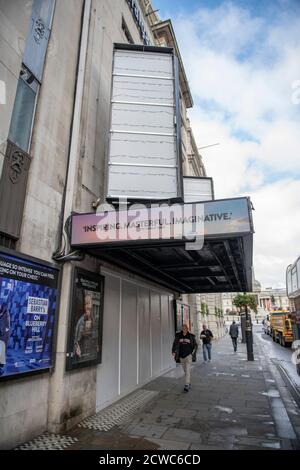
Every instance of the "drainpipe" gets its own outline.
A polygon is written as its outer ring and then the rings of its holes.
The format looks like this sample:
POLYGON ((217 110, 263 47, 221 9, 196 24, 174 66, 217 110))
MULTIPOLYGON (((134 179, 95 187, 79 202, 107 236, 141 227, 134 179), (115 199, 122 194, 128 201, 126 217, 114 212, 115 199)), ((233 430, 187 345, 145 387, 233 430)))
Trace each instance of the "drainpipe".
POLYGON ((65 189, 63 197, 62 210, 62 217, 60 233, 62 250, 57 249, 52 258, 58 261, 77 259, 82 259, 82 255, 76 255, 77 252, 69 253, 69 239, 65 240, 63 231, 71 214, 73 207, 74 196, 76 189, 79 147, 81 114, 83 98, 85 73, 87 51, 89 31, 89 24, 92 0, 84 0, 82 28, 80 42, 79 61, 77 71, 77 76, 75 97, 73 113, 67 171, 65 189), (66 250, 68 254, 66 255, 66 250))

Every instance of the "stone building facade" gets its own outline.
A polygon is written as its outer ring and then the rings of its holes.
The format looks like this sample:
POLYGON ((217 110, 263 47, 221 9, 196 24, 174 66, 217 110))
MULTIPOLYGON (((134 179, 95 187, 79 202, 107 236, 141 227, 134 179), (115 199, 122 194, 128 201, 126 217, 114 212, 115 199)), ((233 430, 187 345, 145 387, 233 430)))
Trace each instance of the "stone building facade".
MULTIPOLYGON (((0 448, 10 448, 46 430, 60 432, 174 366, 170 351, 174 330, 173 300, 175 294, 157 284, 88 255, 82 261, 76 252, 66 261, 68 218, 72 212, 91 212, 105 198, 104 185, 109 124, 113 42, 143 44, 146 40, 154 45, 168 45, 174 47, 180 61, 180 79, 183 155, 183 171, 185 175, 205 176, 205 169, 200 155, 197 149, 186 111, 193 103, 171 22, 161 22, 155 13, 147 15, 153 10, 150 1, 108 0, 28 0, 13 0, 0 3, 0 81, 2 94, 0 108, 0 247, 53 264, 60 269, 60 297, 54 360, 56 367, 42 373, 0 382, 0 417, 1 421, 0 448), (74 266, 96 273, 101 272, 105 279, 102 364, 66 372, 67 337, 70 320, 70 299, 74 266), (149 329, 142 327, 148 323, 149 329)), ((192 306, 196 330, 200 319, 201 301, 199 296, 193 295, 184 299, 192 306)), ((214 323, 214 303, 207 299, 212 320, 209 327, 214 323)))

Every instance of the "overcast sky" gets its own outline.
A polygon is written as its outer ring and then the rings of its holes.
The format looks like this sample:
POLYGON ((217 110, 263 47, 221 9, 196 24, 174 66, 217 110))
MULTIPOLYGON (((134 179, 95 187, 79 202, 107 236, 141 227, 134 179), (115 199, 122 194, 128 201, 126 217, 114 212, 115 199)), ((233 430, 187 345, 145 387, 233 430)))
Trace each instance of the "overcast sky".
POLYGON ((256 277, 264 287, 285 287, 285 268, 300 255, 300 0, 153 0, 154 7, 159 9, 161 19, 171 18, 194 100, 194 107, 189 113, 196 141, 199 147, 219 142, 220 145, 201 150, 208 175, 213 177, 216 198, 233 197, 244 195, 250 196, 255 209, 253 213, 255 230, 254 241, 254 268, 256 277))

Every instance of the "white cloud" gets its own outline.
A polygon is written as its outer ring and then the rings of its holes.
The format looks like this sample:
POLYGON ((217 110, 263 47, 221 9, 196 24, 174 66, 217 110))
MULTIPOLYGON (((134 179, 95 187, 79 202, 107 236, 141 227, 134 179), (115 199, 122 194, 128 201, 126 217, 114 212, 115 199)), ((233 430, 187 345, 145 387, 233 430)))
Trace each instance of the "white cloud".
POLYGON ((211 119, 207 119, 205 114, 200 114, 196 111, 193 115, 192 123, 193 131, 200 146, 203 146, 215 143, 220 143, 220 145, 201 150, 208 175, 213 175, 215 188, 215 194, 217 198, 230 197, 240 194, 244 187, 255 188, 262 183, 263 175, 261 171, 253 165, 250 169, 249 166, 249 161, 255 154, 259 145, 253 141, 242 142, 232 136, 230 128, 224 123, 219 121, 215 118, 211 119))
POLYGON ((254 266, 257 279, 261 279, 265 286, 285 287, 285 271, 287 266, 296 260, 300 253, 300 231, 299 227, 300 215, 300 206, 299 202, 300 188, 300 180, 296 181, 290 179, 286 179, 261 188, 252 194, 251 198, 255 209, 253 213, 254 225, 256 232, 254 236, 255 240, 254 250, 255 264, 254 266))
POLYGON ((256 209, 254 213, 255 231, 255 248, 254 267, 257 278, 265 285, 284 285, 285 269, 300 253, 300 106, 292 103, 293 83, 300 78, 300 16, 293 13, 292 8, 275 9, 272 17, 253 17, 248 10, 225 0, 219 7, 212 9, 200 7, 193 15, 181 14, 172 20, 196 105, 190 113, 193 130, 199 147, 217 142, 221 145, 201 150, 208 173, 214 177, 215 189, 217 198, 234 197, 246 193, 250 195, 256 209))
POLYGON ((274 171, 283 171, 292 173, 295 172, 300 172, 300 122, 279 119, 272 123, 271 123, 265 128, 263 136, 261 138, 261 143, 257 153, 257 160, 262 162, 274 171))
POLYGON ((253 18, 247 10, 240 8, 229 2, 225 2, 215 9, 199 9, 193 19, 194 24, 198 32, 200 32, 203 47, 217 49, 222 45, 222 53, 227 55, 232 54, 236 54, 250 44, 256 36, 260 34, 264 22, 259 18, 253 18), (232 37, 234 34, 234 41, 232 37))

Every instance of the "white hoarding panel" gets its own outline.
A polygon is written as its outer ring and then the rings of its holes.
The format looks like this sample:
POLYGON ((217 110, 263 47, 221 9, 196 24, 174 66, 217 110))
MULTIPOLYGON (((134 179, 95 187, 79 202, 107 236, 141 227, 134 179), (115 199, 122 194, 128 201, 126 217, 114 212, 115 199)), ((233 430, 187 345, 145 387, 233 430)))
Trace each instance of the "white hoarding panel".
POLYGON ((213 185, 212 178, 200 177, 183 177, 184 193, 184 203, 193 202, 208 201, 214 199, 213 190, 213 185))
POLYGON ((173 82, 169 80, 154 78, 148 78, 144 80, 140 77, 114 76, 114 85, 112 97, 113 100, 124 101, 134 101, 144 103, 155 103, 160 104, 162 101, 167 104, 172 105, 174 101, 173 90, 173 82))
POLYGON ((175 145, 173 137, 167 136, 162 137, 160 141, 158 141, 157 136, 151 135, 143 136, 132 134, 125 134, 111 133, 110 152, 110 163, 120 163, 124 164, 124 162, 130 163, 149 164, 153 164, 170 165, 170 162, 173 161, 175 151, 175 145))
POLYGON ((145 107, 145 104, 117 103, 112 103, 112 111, 111 130, 115 133, 119 133, 121 129, 122 132, 149 133, 167 133, 168 135, 172 135, 174 131, 174 119, 173 110, 168 107, 153 106, 149 105, 145 107))
POLYGON ((160 199, 167 199, 173 197, 174 194, 170 188, 176 186, 177 181, 175 168, 162 169, 154 167, 148 167, 117 165, 113 165, 110 169, 110 186, 112 194, 122 196, 127 195, 130 187, 130 197, 150 199, 155 199, 158 194, 160 199), (147 187, 146 184, 145 178, 147 181, 147 187))
POLYGON ((111 109, 111 117, 110 138, 108 158, 107 198, 124 198, 140 200, 154 200, 171 199, 181 197, 179 180, 180 176, 176 121, 176 101, 174 57, 170 49, 167 53, 165 48, 151 48, 147 50, 129 50, 116 48, 114 52, 111 109), (164 49, 165 53, 158 50, 164 49))
POLYGON ((172 55, 158 52, 148 52, 145 47, 145 51, 117 49, 115 50, 114 59, 114 73, 121 74, 131 74, 145 76, 145 78, 154 77, 173 78, 173 72, 172 55))

